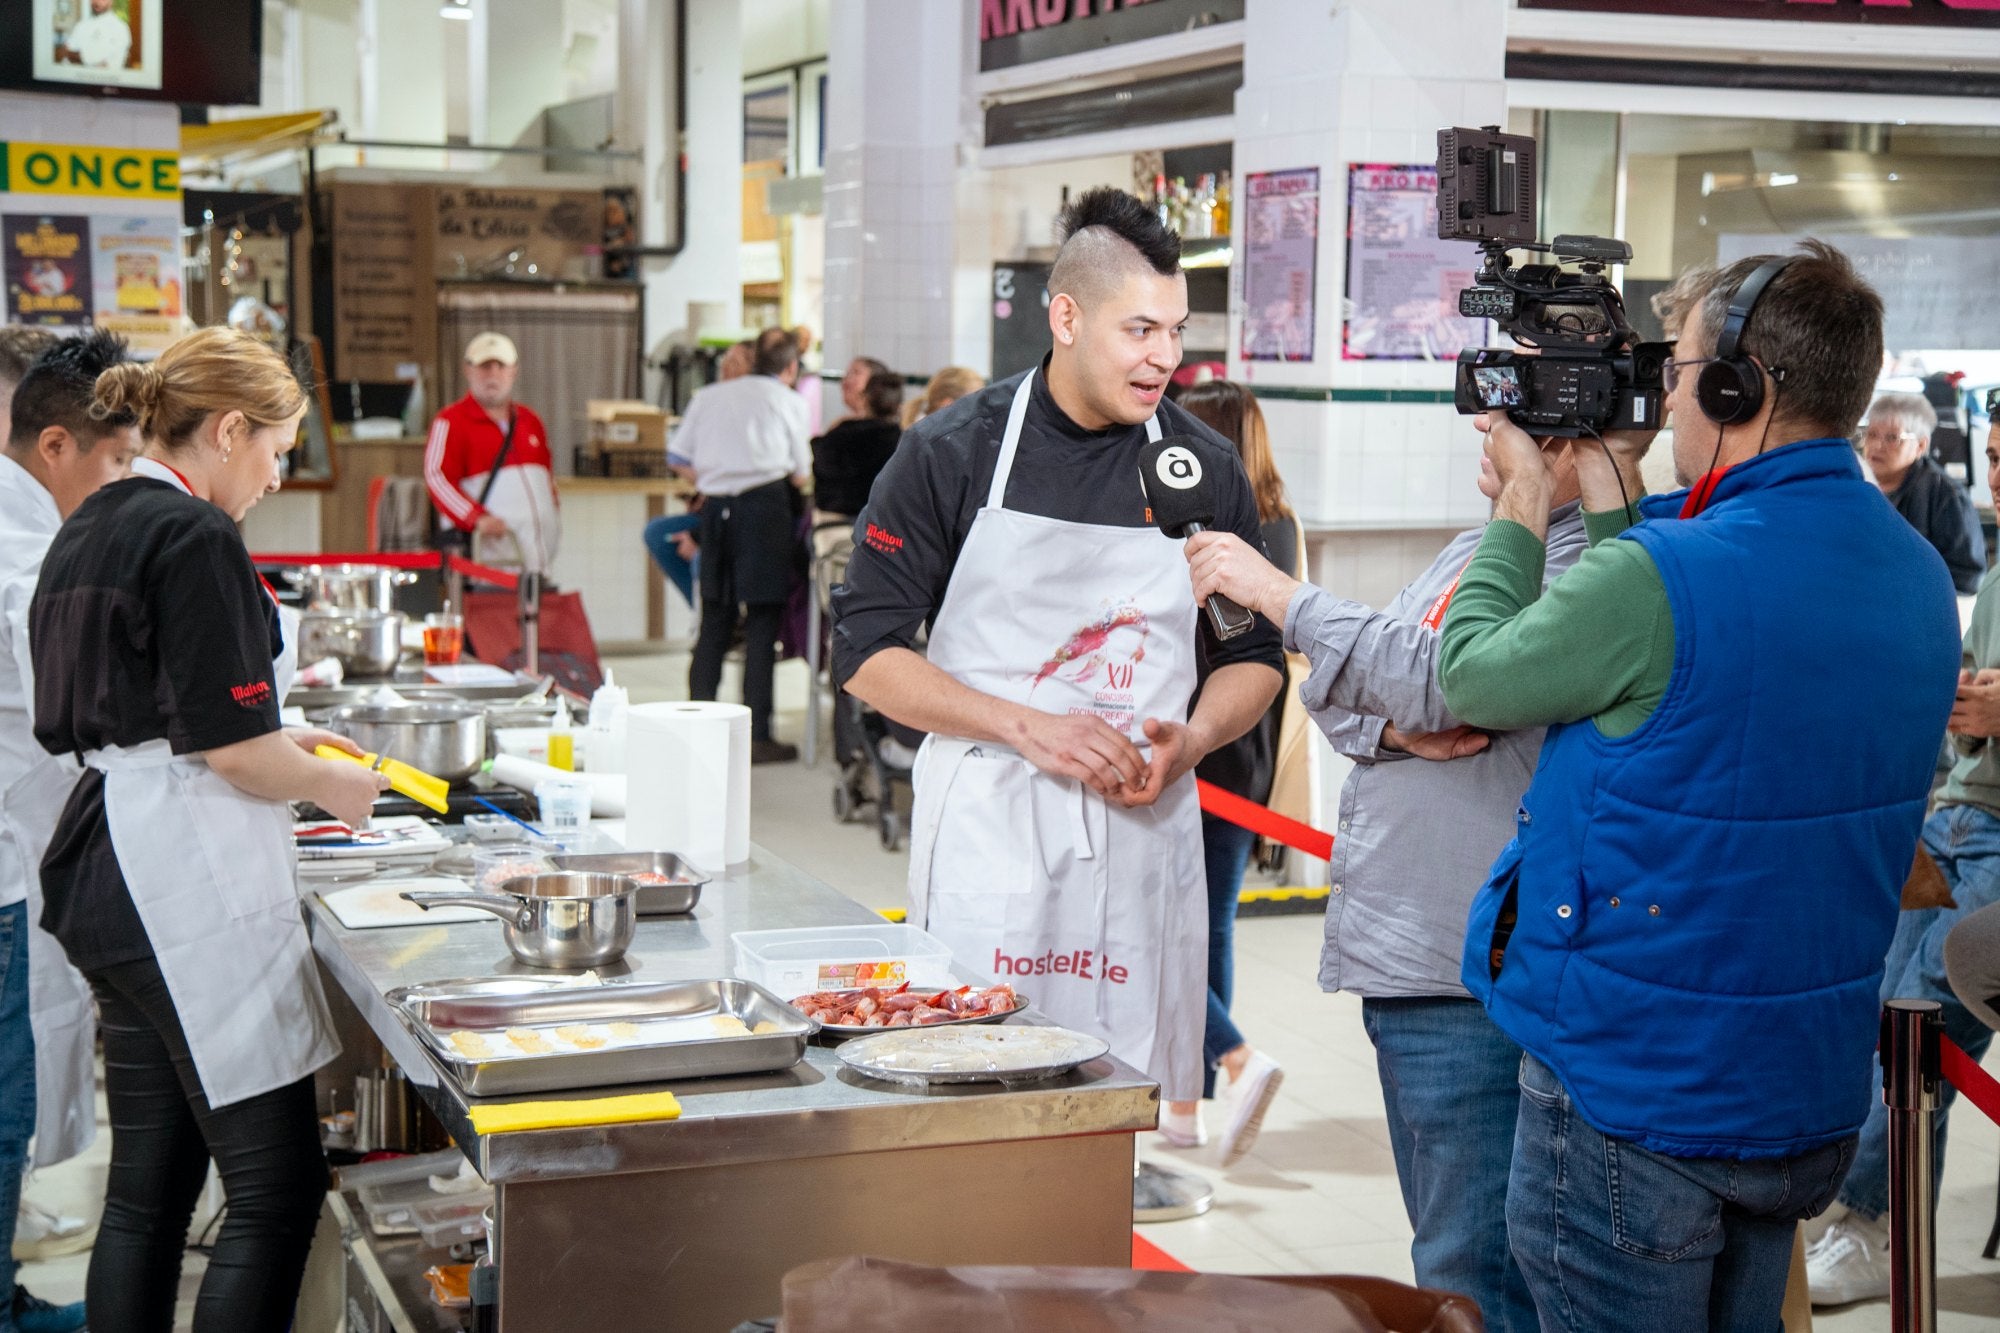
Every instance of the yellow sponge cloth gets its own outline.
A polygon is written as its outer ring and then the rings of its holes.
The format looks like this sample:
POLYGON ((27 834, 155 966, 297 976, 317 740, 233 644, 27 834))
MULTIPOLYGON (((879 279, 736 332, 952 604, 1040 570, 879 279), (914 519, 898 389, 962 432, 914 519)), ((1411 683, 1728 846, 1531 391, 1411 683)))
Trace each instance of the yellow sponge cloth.
POLYGON ((468 1112, 474 1130, 483 1135, 535 1129, 678 1119, 681 1106, 671 1093, 659 1092, 582 1100, 557 1100, 471 1105, 468 1112))

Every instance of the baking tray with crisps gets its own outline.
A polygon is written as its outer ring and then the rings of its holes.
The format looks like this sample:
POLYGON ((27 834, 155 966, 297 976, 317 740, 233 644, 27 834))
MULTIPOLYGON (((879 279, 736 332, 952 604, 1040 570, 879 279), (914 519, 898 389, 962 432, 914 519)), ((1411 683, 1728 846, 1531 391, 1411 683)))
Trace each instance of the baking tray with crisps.
MULTIPOLYGON (((967 1014, 948 1018, 931 1017, 928 1021, 916 1022, 900 1027, 835 1022, 802 1008, 807 1000, 821 996, 851 1000, 866 994, 866 990, 820 992, 793 998, 788 1006, 818 1024, 818 1035, 832 1043, 885 1032, 905 1030, 909 1027, 942 1028, 975 1024, 999 1024, 1027 1009, 1030 1002, 1026 995, 1006 986, 1013 999, 1013 1007, 996 1012, 967 1014)), ((918 996, 946 993, 932 988, 913 988, 906 986, 892 990, 881 988, 883 997, 899 994, 918 996)), ((975 991, 971 986, 958 986, 948 990, 960 994, 975 991)))
POLYGON ((799 1062, 817 1025, 762 987, 734 978, 647 984, 582 985, 560 978, 492 977, 440 982, 394 989, 385 998, 430 1054, 451 1073, 468 1096, 490 1096, 782 1070, 799 1062))

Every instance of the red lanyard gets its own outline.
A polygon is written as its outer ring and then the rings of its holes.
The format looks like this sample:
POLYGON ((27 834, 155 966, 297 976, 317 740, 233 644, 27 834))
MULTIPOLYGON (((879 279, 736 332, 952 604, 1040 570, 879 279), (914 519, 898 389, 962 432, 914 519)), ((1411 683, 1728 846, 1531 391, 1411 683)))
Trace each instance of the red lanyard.
POLYGON ((1448 608, 1453 598, 1465 571, 1469 568, 1471 561, 1470 558, 1448 586, 1433 601, 1421 621, 1424 628, 1433 631, 1439 630, 1448 608))
POLYGON ((1720 481, 1731 465, 1724 465, 1709 472, 1691 488, 1678 516, 1684 519, 1699 515, 1711 501, 1720 481))

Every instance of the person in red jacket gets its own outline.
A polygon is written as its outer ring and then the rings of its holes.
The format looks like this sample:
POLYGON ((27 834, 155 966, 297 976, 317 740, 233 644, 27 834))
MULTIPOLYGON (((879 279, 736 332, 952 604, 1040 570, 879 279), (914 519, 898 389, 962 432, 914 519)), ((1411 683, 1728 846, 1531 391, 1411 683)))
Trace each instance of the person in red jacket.
POLYGON ((432 424, 425 454, 425 481, 444 530, 471 534, 475 560, 545 573, 551 568, 560 541, 560 520, 547 429, 536 413, 513 400, 519 353, 510 339, 494 331, 477 334, 466 347, 464 372, 470 389, 466 396, 442 410, 432 424))

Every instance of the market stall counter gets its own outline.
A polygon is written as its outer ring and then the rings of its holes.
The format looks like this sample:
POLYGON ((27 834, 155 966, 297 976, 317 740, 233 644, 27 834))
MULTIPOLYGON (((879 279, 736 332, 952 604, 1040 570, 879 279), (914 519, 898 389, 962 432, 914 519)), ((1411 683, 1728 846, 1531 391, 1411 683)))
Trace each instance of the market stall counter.
MULTIPOLYGON (((535 1094, 546 1099, 671 1092, 681 1108, 677 1119, 478 1134, 470 1108, 503 1099, 475 1099, 401 1020, 388 996, 400 988, 462 978, 550 976, 513 960, 494 920, 350 930, 310 891, 307 914, 316 951, 344 1001, 377 1039, 497 1194, 499 1327, 505 1333, 626 1328, 719 1331, 778 1310, 782 1275, 806 1261, 864 1253, 932 1264, 1128 1265, 1135 1134, 1156 1124, 1158 1087, 1132 1068, 1103 1057, 1045 1082, 912 1087, 861 1077, 816 1041, 800 1062, 780 1072, 535 1094)), ((731 936, 742 931, 881 925, 879 916, 754 846, 749 862, 710 882, 691 915, 642 919, 623 962, 597 970, 603 982, 662 983, 729 977, 731 936)))

